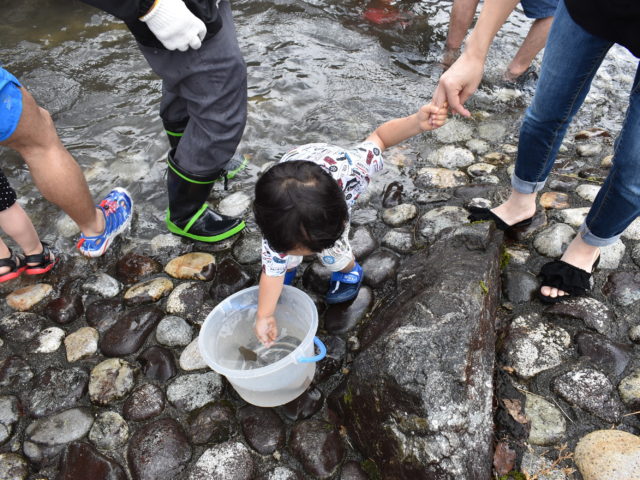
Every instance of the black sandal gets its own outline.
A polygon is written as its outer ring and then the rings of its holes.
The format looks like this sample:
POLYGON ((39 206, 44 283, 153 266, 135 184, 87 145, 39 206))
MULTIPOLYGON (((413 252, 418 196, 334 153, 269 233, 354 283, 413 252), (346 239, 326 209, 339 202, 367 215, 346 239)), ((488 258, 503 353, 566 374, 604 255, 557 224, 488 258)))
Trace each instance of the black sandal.
POLYGON ((38 275, 46 273, 53 269, 58 261, 58 257, 52 255, 51 251, 47 243, 41 242, 43 249, 42 253, 38 254, 28 255, 24 257, 25 267, 25 274, 30 275, 38 275), (31 263, 36 263, 36 265, 28 265, 31 263))
POLYGON ((9 271, 1 275, 0 276, 0 283, 8 281, 14 279, 18 277, 25 271, 26 267, 26 263, 24 259, 21 255, 16 254, 9 248, 10 257, 0 259, 0 267, 8 267, 11 269, 9 271))
POLYGON ((468 220, 472 222, 479 221, 493 221, 498 229, 503 231, 506 233, 512 233, 514 230, 529 226, 532 222, 535 215, 529 218, 516 223, 512 225, 508 225, 499 217, 493 213, 490 209, 482 207, 468 207, 469 214, 468 220))
POLYGON ((543 303, 554 304, 572 297, 585 296, 592 286, 590 282, 593 271, 597 268, 601 257, 599 255, 593 265, 591 273, 560 260, 556 260, 545 264, 541 269, 539 275, 542 279, 541 286, 545 286, 564 291, 567 295, 553 297, 545 295, 538 289, 538 296, 543 303))

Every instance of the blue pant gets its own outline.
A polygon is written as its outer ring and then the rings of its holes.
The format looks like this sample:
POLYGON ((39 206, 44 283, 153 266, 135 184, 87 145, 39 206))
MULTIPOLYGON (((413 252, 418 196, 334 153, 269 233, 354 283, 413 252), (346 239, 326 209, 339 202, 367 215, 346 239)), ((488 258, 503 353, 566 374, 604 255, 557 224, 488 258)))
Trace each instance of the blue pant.
MULTIPOLYGON (((517 160, 512 181, 513 188, 520 193, 533 193, 542 189, 556 158, 557 153, 570 122, 584 101, 596 72, 613 43, 590 34, 574 22, 561 1, 558 6, 547 42, 536 90, 532 103, 526 111, 520 134, 517 160)), ((613 165, 580 230, 584 241, 591 246, 605 246, 615 243, 621 234, 640 213, 640 67, 636 73, 631 92, 629 104, 621 131, 615 143, 613 165)))

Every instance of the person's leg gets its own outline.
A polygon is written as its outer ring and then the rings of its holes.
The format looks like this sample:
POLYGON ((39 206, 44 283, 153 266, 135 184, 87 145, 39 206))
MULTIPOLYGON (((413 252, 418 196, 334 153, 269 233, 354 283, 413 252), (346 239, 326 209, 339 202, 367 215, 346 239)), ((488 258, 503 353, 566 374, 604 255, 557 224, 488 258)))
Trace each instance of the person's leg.
POLYGON ((558 151, 571 120, 580 107, 589 90, 593 77, 612 43, 588 33, 572 21, 562 1, 559 6, 550 32, 534 97, 531 104, 526 111, 520 131, 517 160, 512 181, 512 193, 507 201, 491 210, 507 224, 512 225, 532 216, 535 211, 536 193, 542 189, 553 165, 558 151))
POLYGON ((536 56, 544 47, 546 43, 549 31, 552 25, 553 17, 546 17, 548 18, 537 19, 533 22, 528 33, 518 51, 507 68, 504 77, 505 81, 514 81, 528 69, 536 56))
POLYGON ((454 0, 451 11, 448 31, 445 46, 445 50, 442 63, 448 68, 455 61, 459 53, 460 49, 475 15, 476 10, 479 0, 454 0))

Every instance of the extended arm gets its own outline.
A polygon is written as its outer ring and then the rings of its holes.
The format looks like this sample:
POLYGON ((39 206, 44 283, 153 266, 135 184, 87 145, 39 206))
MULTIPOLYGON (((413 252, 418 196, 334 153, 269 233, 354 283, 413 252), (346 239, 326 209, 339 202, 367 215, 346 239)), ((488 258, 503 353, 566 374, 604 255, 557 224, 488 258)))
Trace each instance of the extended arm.
POLYGON ((256 316, 255 332, 257 337, 264 345, 269 346, 277 339, 277 324, 275 316, 275 312, 277 303, 283 288, 284 280, 284 276, 269 276, 263 272, 260 278, 259 285, 258 306, 256 316))

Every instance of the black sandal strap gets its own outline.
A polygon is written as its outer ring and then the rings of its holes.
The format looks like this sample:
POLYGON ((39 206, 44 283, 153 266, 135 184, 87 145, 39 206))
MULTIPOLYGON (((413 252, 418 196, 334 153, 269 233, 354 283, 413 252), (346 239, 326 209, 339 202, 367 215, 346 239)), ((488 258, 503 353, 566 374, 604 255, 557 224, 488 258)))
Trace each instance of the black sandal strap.
POLYGON ((471 222, 478 221, 493 221, 498 229, 504 231, 510 231, 514 229, 529 226, 532 222, 534 216, 511 225, 509 225, 491 211, 490 209, 482 207, 469 207, 468 210, 470 214, 468 218, 471 222))
POLYGON ((5 258, 0 259, 0 267, 10 267, 9 273, 16 271, 20 266, 24 265, 25 262, 22 256, 15 254, 9 247, 10 256, 5 258))
POLYGON ((45 242, 41 242, 43 249, 42 253, 38 254, 26 255, 24 258, 25 264, 38 263, 34 265, 28 265, 29 268, 42 267, 47 265, 51 260, 51 254, 50 250, 48 246, 45 242))
POLYGON ((560 260, 556 260, 546 264, 542 267, 539 275, 542 280, 542 286, 546 286, 559 289, 574 296, 584 296, 591 286, 590 283, 591 274, 581 269, 560 260))

